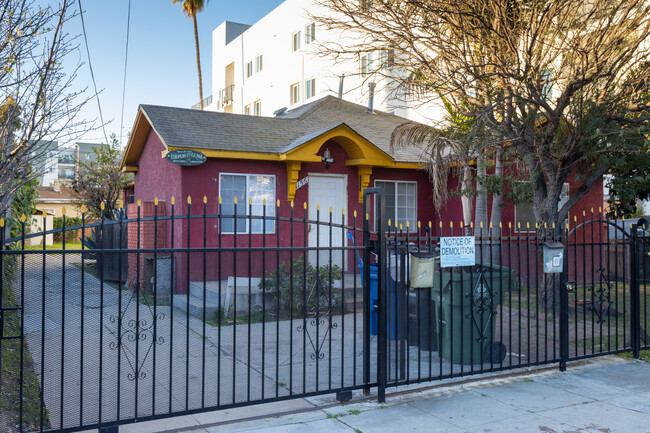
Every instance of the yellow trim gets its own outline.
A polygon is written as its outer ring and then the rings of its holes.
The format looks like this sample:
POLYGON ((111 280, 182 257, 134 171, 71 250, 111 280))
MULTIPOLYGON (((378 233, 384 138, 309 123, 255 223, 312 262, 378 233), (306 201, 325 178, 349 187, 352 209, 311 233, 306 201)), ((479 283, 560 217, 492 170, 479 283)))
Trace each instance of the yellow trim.
POLYGON ((127 165, 123 165, 122 167, 122 171, 125 172, 129 173, 133 173, 137 172, 139 168, 138 165, 135 165, 129 164, 127 165))
POLYGON ((279 154, 275 153, 264 153, 240 151, 232 151, 208 149, 203 149, 192 147, 169 147, 169 151, 178 150, 195 150, 203 154, 209 158, 232 159, 261 160, 280 161, 281 159, 279 154))
POLYGON ((296 192, 296 185, 299 178, 299 174, 301 167, 301 162, 295 161, 287 161, 286 165, 287 167, 287 183, 288 197, 288 201, 292 202, 295 198, 296 192))
POLYGON ((359 179, 359 203, 363 203, 363 191, 370 186, 370 178, 372 174, 372 166, 359 166, 357 167, 359 179))

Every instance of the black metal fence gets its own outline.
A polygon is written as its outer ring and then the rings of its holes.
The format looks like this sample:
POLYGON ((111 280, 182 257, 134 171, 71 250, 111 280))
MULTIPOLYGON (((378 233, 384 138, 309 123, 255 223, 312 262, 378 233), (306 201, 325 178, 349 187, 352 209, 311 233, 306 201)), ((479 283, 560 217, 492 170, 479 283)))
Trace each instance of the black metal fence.
MULTIPOLYGON (((448 223, 410 225, 392 221, 382 228, 381 190, 369 189, 365 195, 379 195, 373 231, 370 208, 361 215, 318 210, 310 215, 306 206, 281 211, 279 203, 228 207, 220 202, 212 215, 205 199, 202 206, 153 203, 144 217, 139 202, 117 220, 71 226, 29 235, 24 221, 19 236, 4 241, 0 254, 0 372, 0 403, 5 413, 13 413, 18 430, 77 431, 90 428, 117 429, 120 424, 327 393, 346 399, 349 391, 376 388, 381 402, 387 387, 551 363, 564 367, 569 360, 633 350, 635 357, 648 343, 646 288, 650 282, 647 230, 619 230, 619 221, 606 219, 600 214, 570 222, 569 227, 472 227, 466 230, 448 223), (441 238, 473 235, 476 265, 449 267, 439 261, 441 238), (546 242, 564 243, 564 273, 544 274, 543 249, 546 242), (75 250, 64 241, 48 250, 48 234, 92 228, 94 235, 75 250), (42 245, 28 247, 29 239, 42 239, 42 245)), ((4 221, 0 221, 2 239, 6 239, 4 221)))

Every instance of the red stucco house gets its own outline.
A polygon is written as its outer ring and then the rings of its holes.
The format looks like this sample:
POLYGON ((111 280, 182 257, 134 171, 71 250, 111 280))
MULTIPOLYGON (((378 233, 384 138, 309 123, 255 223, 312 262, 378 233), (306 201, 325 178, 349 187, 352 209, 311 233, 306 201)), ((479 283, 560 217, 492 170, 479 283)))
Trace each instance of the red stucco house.
MULTIPOLYGON (((323 211, 332 208, 337 222, 353 223, 354 211, 362 215, 363 189, 382 185, 386 192, 387 217, 414 228, 420 220, 424 225, 431 221, 436 229, 441 220, 448 227, 449 221, 460 222, 462 218, 460 198, 450 199, 439 216, 433 209, 430 179, 421 164, 423 152, 418 147, 391 149, 390 140, 393 130, 407 120, 382 112, 369 113, 365 107, 331 97, 325 98, 269 118, 147 105, 141 105, 122 161, 123 170, 134 173, 133 197, 145 203, 140 210, 142 217, 152 216, 154 199, 159 199, 158 215, 170 215, 175 198, 175 215, 185 215, 188 195, 193 199, 192 214, 203 214, 203 198, 207 197, 207 214, 217 214, 221 197, 223 215, 232 214, 236 205, 238 215, 248 215, 251 200, 253 214, 261 216, 265 199, 267 215, 291 216, 291 201, 295 203, 296 216, 301 218, 304 204, 310 219, 315 219, 318 204, 323 211), (179 149, 190 149, 203 153, 208 160, 199 166, 185 167, 171 163, 165 157, 167 153, 179 149)), ((269 245, 289 245, 289 228, 280 225, 278 234, 273 226, 264 228, 261 221, 240 220, 236 229, 232 219, 225 218, 219 224, 208 223, 205 237, 207 246, 232 245, 235 235, 254 246, 269 245)), ((186 247, 188 236, 183 221, 175 223, 174 240, 169 222, 159 225, 158 247, 186 247)), ((574 209, 578 212, 602 205, 602 184, 588 193, 574 209)), ((202 247, 204 236, 202 223, 191 224, 190 246, 202 247)), ((527 210, 509 205, 503 209, 504 224, 520 219, 527 210)), ((237 276, 261 276, 259 266, 248 267, 248 260, 237 264, 237 276)), ((185 290, 186 264, 180 259, 176 267, 177 293, 185 290)), ((294 245, 316 245, 316 234, 310 231, 306 238, 301 231, 294 233, 294 245)), ((151 247, 153 226, 141 229, 141 248, 151 247)), ((201 266, 189 272, 191 281, 203 279, 201 266)), ((221 257, 225 269, 233 270, 234 257, 221 257)), ((216 281, 218 269, 206 269, 208 281, 216 281)), ((130 203, 128 213, 130 218, 137 215, 137 203, 130 203)), ((340 245, 344 238, 337 235, 332 243, 340 245)), ((130 229, 129 237, 133 247, 137 241, 130 229)), ((321 212, 321 218, 329 219, 329 212, 321 212)))

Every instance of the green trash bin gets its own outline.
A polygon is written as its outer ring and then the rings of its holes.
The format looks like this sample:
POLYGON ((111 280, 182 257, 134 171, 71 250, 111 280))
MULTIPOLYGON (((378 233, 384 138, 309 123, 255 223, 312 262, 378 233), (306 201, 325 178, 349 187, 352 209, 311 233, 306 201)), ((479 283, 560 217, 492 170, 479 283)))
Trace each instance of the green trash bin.
POLYGON ((455 364, 501 363, 507 354, 504 343, 494 340, 499 337, 494 335, 497 307, 504 301, 504 290, 508 288, 509 280, 514 278, 514 271, 506 267, 488 264, 482 264, 483 271, 479 272, 480 266, 440 269, 437 258, 432 296, 437 313, 441 313, 441 320, 436 321, 436 330, 440 338, 439 352, 441 357, 455 364))

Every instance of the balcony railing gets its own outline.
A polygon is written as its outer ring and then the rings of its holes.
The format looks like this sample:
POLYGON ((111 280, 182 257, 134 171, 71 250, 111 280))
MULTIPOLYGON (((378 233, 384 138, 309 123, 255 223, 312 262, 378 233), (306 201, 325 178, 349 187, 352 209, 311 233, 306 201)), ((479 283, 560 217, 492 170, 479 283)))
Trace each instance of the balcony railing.
MULTIPOLYGON (((213 98, 213 96, 211 95, 204 99, 203 100, 203 109, 211 104, 212 104, 213 98)), ((194 109, 199 110, 201 109, 201 103, 197 103, 190 108, 194 109)))
POLYGON ((231 104, 233 101, 235 85, 231 85, 224 88, 226 89, 221 90, 220 94, 221 106, 224 107, 231 104))

